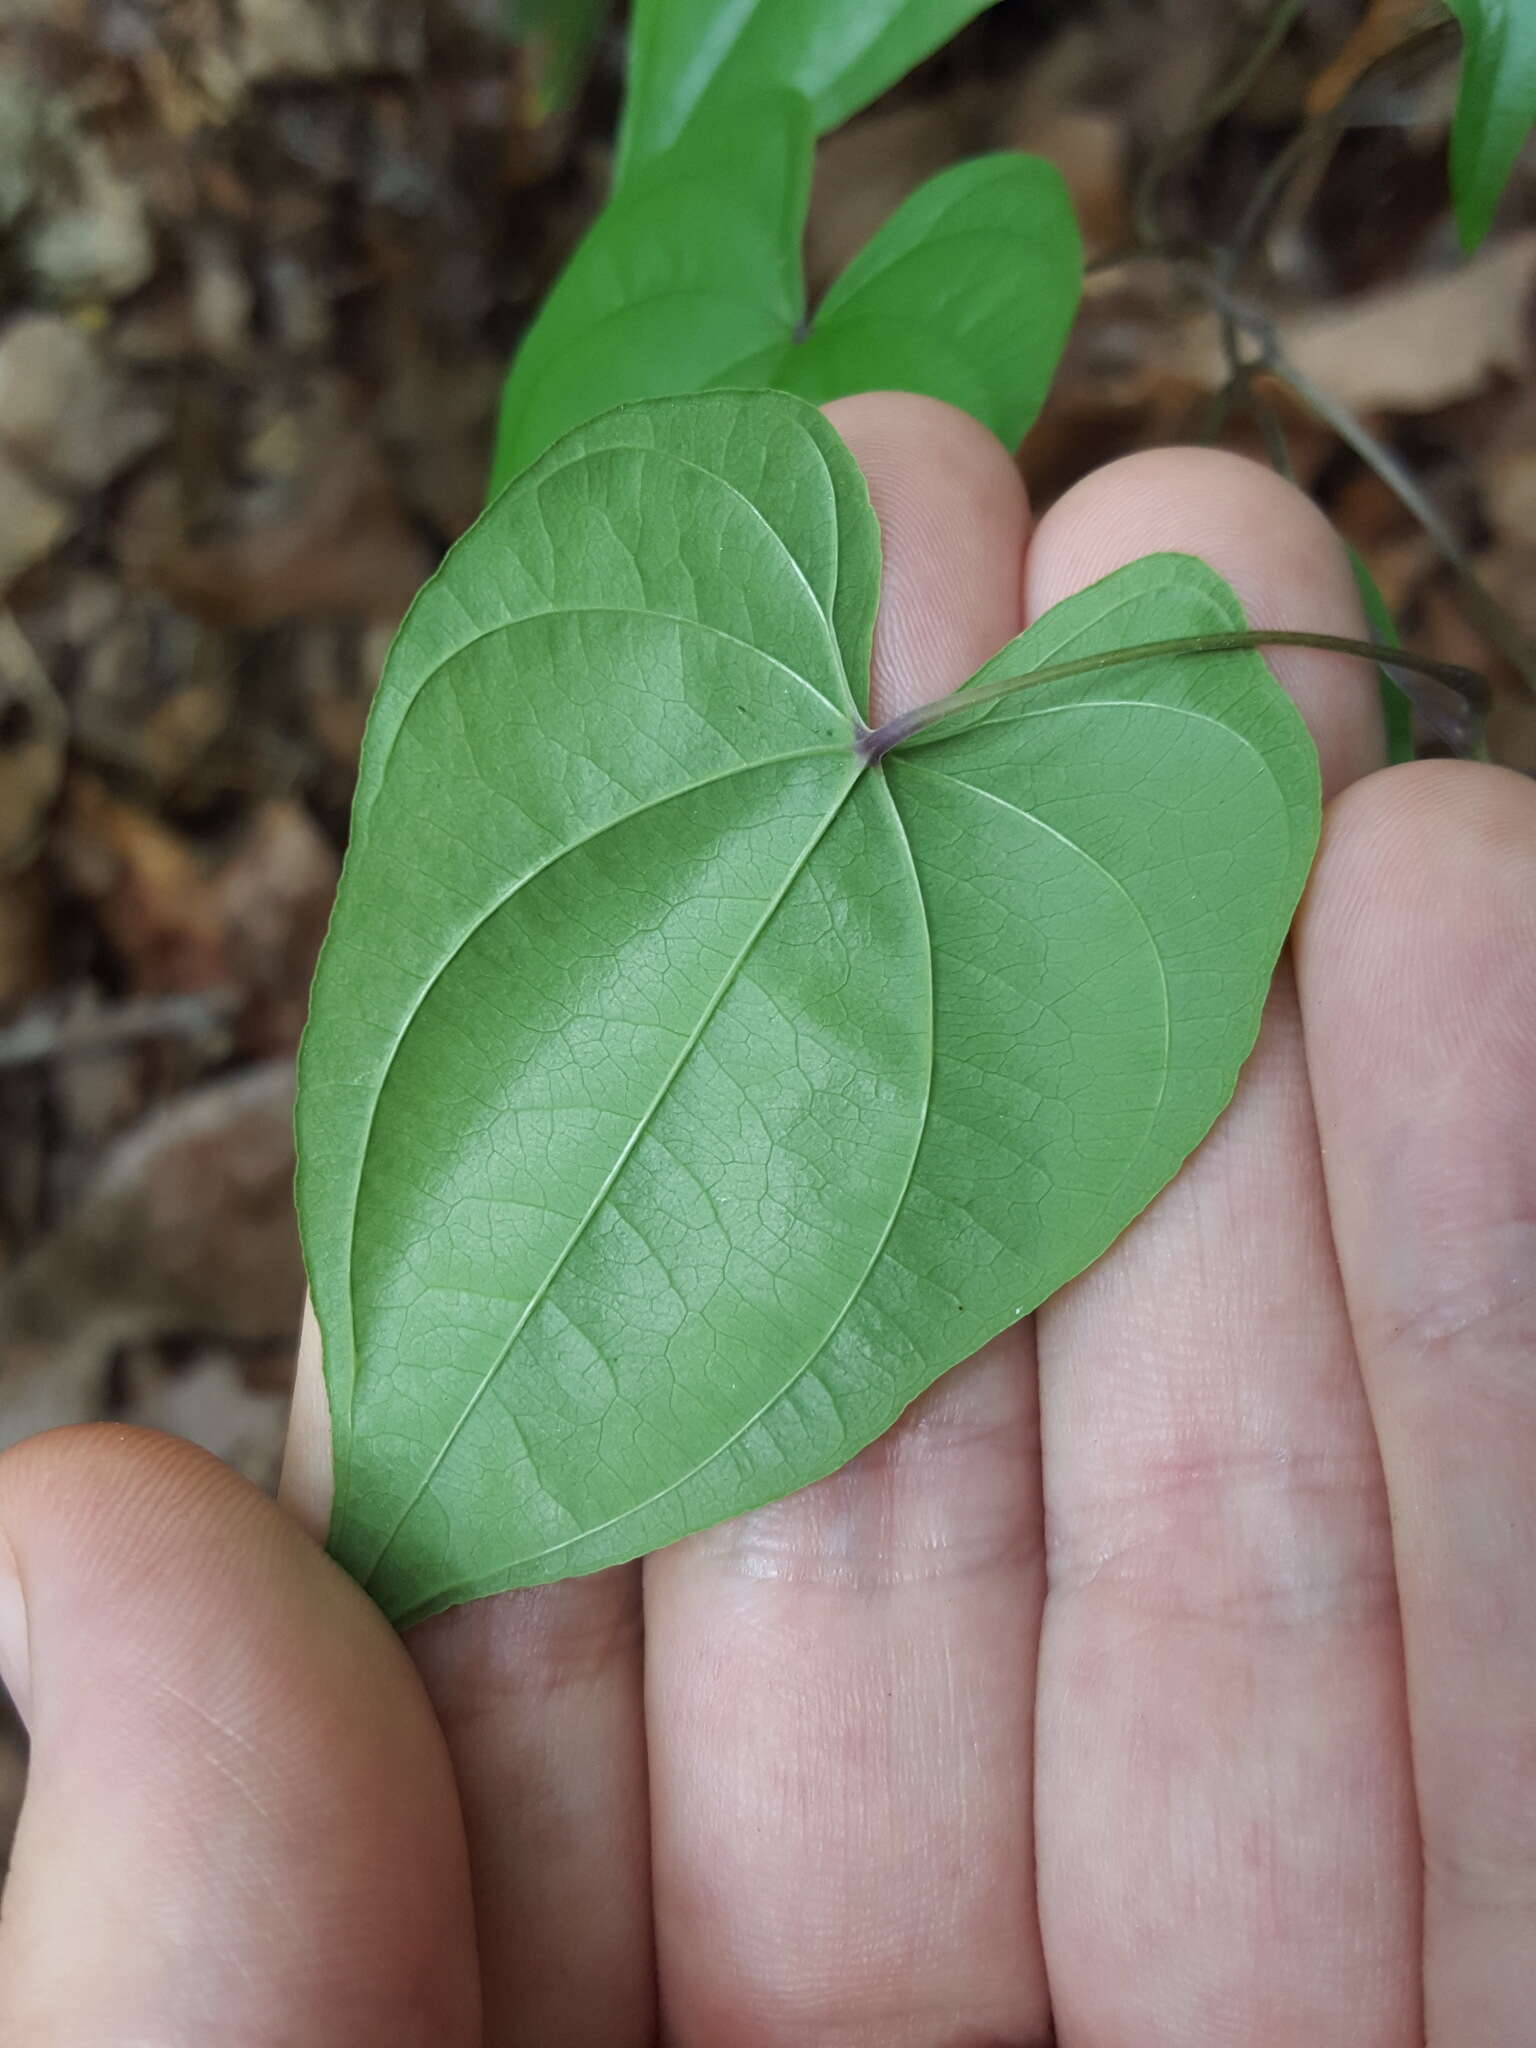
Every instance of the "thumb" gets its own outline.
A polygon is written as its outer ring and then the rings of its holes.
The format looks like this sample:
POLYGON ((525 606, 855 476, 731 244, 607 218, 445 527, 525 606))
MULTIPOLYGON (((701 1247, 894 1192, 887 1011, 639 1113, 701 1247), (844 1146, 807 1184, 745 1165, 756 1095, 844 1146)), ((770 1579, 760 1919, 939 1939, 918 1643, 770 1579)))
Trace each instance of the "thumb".
POLYGON ((0 1457, 0 1667, 29 1725, 32 1767, 0 1923, 0 2041, 204 2043, 213 2038, 314 2048, 390 2043, 467 2048, 478 2024, 466 1863, 459 1815, 442 1742, 409 1659, 372 1606, 279 1510, 219 1463, 173 1438, 111 1426, 50 1432, 0 1457))

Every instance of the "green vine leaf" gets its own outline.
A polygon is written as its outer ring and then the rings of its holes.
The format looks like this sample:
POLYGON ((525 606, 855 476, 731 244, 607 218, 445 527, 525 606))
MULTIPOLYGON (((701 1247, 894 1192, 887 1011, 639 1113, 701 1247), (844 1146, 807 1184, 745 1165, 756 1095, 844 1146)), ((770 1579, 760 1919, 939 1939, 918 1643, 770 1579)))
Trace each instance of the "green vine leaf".
MULTIPOLYGON (((1379 688, 1389 764, 1399 765, 1415 758, 1411 705, 1402 687, 1384 667, 1379 667, 1379 688)), ((1384 597, 1364 560, 1353 546, 1346 544, 1351 568, 1364 612, 1374 637, 1389 647, 1397 647, 1399 643, 1395 622, 1384 597)))
POLYGON ((759 380, 819 402, 861 391, 895 388, 946 399, 981 420, 1009 447, 1020 442, 1044 401, 1076 312, 1082 277, 1081 243, 1066 186, 1053 165, 1035 156, 1005 151, 965 161, 936 174, 896 211, 827 291, 805 341, 790 344, 759 380))
POLYGON ((671 146, 706 98, 728 98, 767 84, 790 88, 810 102, 817 133, 826 133, 866 105, 983 10, 986 0, 637 0, 631 15, 629 85, 619 143, 619 183, 643 162, 671 146))
POLYGON ((520 345, 505 386, 497 432, 492 487, 497 490, 561 435, 621 401, 700 390, 735 377, 746 383, 748 365, 779 353, 802 319, 804 304, 800 243, 808 200, 813 139, 808 104, 797 94, 773 90, 702 114, 681 143, 635 173, 622 193, 609 201, 566 265, 520 345))
POLYGON ((534 96, 540 117, 546 119, 568 108, 578 96, 609 9, 609 0, 501 0, 508 31, 524 46, 532 62, 534 96))
MULTIPOLYGON (((1252 651, 1152 657, 1029 687, 880 750, 866 731, 868 672, 880 573, 879 531, 857 465, 820 414, 791 395, 731 392, 627 406, 569 435, 490 507, 422 592, 391 653, 367 736, 351 846, 301 1053, 299 1206, 324 1347, 336 1469, 331 1548, 399 1624, 494 1590, 599 1569, 796 1488, 847 1461, 931 1381, 1096 1258, 1176 1171, 1229 1099, 1314 850, 1320 813, 1316 755, 1295 710, 1252 651)), ((1241 630, 1236 598, 1203 563, 1171 555, 1139 561, 1054 609, 978 674, 975 685, 1172 636, 1241 630)))
POLYGON ((1472 249, 1486 236, 1503 189, 1536 118, 1536 7, 1528 0, 1447 0, 1463 29, 1464 59, 1451 140, 1451 176, 1457 220, 1463 247, 1472 249))
POLYGON ((991 154, 942 171, 905 202, 834 283, 806 332, 800 255, 813 142, 811 108, 798 94, 774 90, 731 103, 710 102, 675 147, 638 169, 589 231, 527 334, 508 378, 498 430, 493 489, 502 486, 560 435, 619 402, 715 387, 774 385, 820 402, 857 390, 901 388, 948 400, 973 414, 1011 445, 1022 436, 1042 403, 1074 316, 1081 284, 1081 245, 1065 185, 1046 161, 1018 153, 991 154))

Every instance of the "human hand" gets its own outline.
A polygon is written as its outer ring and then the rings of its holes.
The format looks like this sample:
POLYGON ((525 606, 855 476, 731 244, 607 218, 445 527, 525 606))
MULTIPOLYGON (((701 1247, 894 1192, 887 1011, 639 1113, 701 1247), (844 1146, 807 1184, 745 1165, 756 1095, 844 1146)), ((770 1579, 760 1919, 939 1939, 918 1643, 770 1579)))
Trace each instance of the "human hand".
MULTIPOLYGON (((1236 1102, 1177 1181, 1093 1269, 915 1404, 893 1432, 832 1479, 628 1568, 462 1607, 398 1640, 296 1522, 188 1446, 115 1428, 54 1433, 0 1459, 0 1661, 33 1731, 32 1774, 0 1930, 0 2047, 238 2048, 1005 2048, 1195 2047, 1516 2048, 1536 1999, 1536 790, 1509 773, 1449 763, 1382 772, 1374 679, 1361 663, 1294 649, 1273 659, 1317 735, 1332 806, 1319 865, 1236 1102)), ((1265 471, 1201 450, 1136 457, 1089 478, 1028 532, 1017 474, 980 428, 926 401, 878 396, 831 409, 869 474, 888 549, 876 681, 885 712, 955 685, 1030 615, 1124 561, 1163 547, 1202 554, 1234 584, 1256 624, 1359 633, 1349 574, 1320 515, 1265 471)), ((303 1361, 287 1492, 301 1522, 324 1528, 326 1434, 312 1343, 303 1361)))

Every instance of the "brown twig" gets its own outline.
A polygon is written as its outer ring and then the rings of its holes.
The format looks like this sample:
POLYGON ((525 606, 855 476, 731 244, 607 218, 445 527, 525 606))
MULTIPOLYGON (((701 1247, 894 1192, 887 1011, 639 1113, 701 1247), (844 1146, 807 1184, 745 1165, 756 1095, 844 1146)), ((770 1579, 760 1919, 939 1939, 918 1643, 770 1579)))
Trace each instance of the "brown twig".
POLYGON ((1179 265, 1180 275, 1229 323, 1252 343, 1256 353, 1246 361, 1250 379, 1254 368, 1263 368, 1285 385, 1361 458, 1415 518, 1458 577, 1469 617, 1515 667, 1528 694, 1536 699, 1536 644, 1484 587, 1452 527, 1405 465, 1347 406, 1320 387, 1290 359, 1269 316, 1242 299, 1204 267, 1188 262, 1179 265))
MULTIPOLYGON (((1155 152, 1135 191, 1132 213, 1136 245, 1089 266, 1095 273, 1127 261, 1166 260, 1211 306, 1219 322, 1228 375, 1205 420, 1204 438, 1215 439, 1237 402, 1245 403, 1254 415, 1273 465, 1286 477, 1293 475, 1282 425, 1254 381, 1259 370, 1273 375, 1353 450, 1416 519, 1457 576, 1468 616, 1513 665, 1528 695, 1536 700, 1536 644, 1480 581, 1454 529, 1405 465, 1350 409, 1311 380, 1288 356, 1269 317, 1238 294, 1236 285, 1272 211, 1308 158, 1350 123, 1359 87, 1377 66, 1354 81, 1333 105, 1305 122, 1270 161, 1249 197, 1228 243, 1202 254, 1167 240, 1158 214, 1165 177, 1182 155, 1243 100, 1299 16, 1301 0, 1279 0, 1248 58, 1207 104, 1196 121, 1155 152)), ((1448 23, 1408 37, 1380 61, 1393 62, 1417 50, 1448 23)))
POLYGON ((32 1010, 0 1033, 0 1070, 42 1063, 59 1058, 97 1054, 139 1040, 165 1037, 192 1040, 221 1037, 226 1022, 239 1005, 235 991, 213 991, 205 994, 134 998, 112 1008, 61 1015, 54 1007, 32 1010))
POLYGON ((1211 96, 1188 127, 1167 139, 1151 158, 1138 181, 1132 204, 1132 217, 1140 247, 1145 247, 1159 239, 1159 204, 1163 183, 1180 158, 1216 125, 1241 104, 1302 12, 1307 0, 1278 0, 1260 37, 1228 81, 1211 96))

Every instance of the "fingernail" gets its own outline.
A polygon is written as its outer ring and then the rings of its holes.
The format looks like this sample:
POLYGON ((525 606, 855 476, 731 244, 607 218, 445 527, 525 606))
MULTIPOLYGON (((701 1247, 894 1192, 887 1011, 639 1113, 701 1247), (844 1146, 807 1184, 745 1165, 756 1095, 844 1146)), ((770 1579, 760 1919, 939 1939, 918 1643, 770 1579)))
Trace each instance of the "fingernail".
POLYGON ((20 1572, 14 1552, 4 1529, 0 1526, 0 1674, 23 1720, 27 1719, 29 1711, 30 1671, 29 1635, 26 1607, 20 1572))

